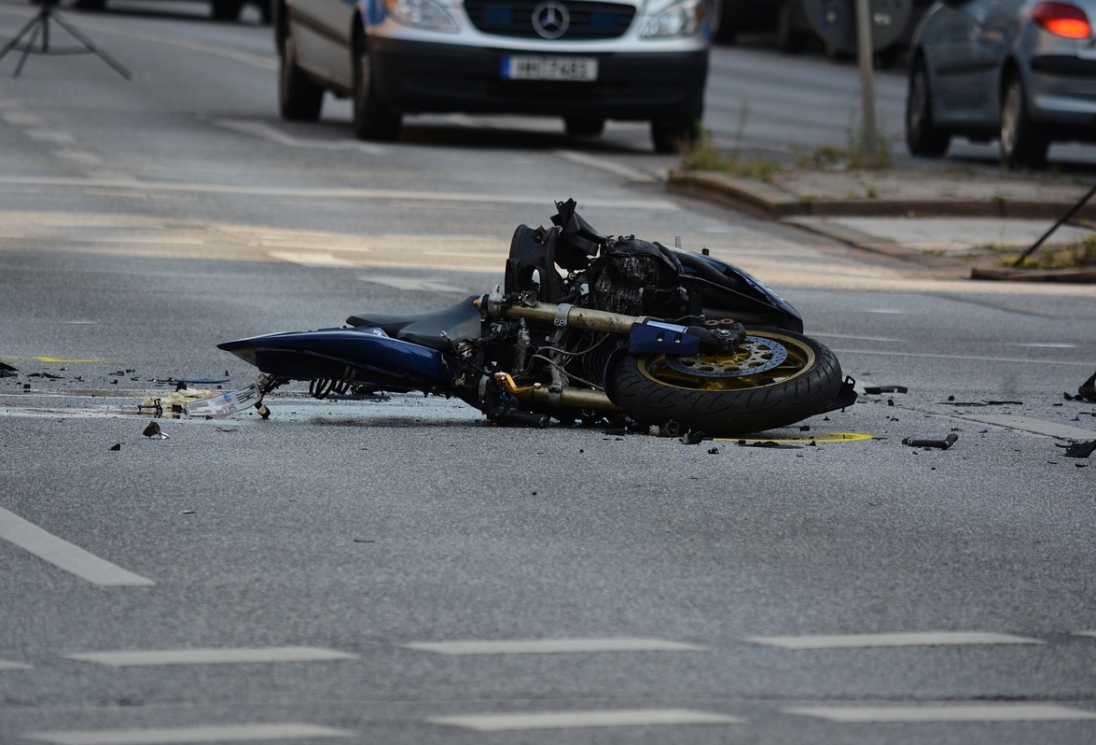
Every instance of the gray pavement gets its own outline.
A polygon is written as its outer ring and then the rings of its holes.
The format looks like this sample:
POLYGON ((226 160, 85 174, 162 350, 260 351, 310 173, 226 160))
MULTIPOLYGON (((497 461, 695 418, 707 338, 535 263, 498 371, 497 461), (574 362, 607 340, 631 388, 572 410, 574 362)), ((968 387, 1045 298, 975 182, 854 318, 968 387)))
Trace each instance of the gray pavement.
MULTIPOLYGON (((768 182, 713 172, 681 171, 668 175, 668 189, 673 193, 687 194, 770 218, 829 237, 858 248, 900 258, 935 271, 941 277, 973 276, 985 279, 1096 282, 1096 266, 1064 270, 1010 270, 1006 260, 1028 249, 1089 192, 1091 179, 1079 174, 986 172, 947 164, 938 167, 898 168, 877 171, 782 169, 768 182)), ((1035 256, 1093 240, 1096 233, 1084 226, 1084 221, 1096 218, 1096 198, 1047 238, 1035 256)))

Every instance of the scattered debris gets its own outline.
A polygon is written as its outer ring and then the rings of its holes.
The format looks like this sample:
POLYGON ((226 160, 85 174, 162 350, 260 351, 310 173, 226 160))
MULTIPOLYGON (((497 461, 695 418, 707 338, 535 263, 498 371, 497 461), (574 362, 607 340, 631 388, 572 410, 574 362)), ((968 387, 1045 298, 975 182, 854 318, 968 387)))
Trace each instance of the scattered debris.
POLYGON ((163 432, 157 422, 153 421, 146 426, 142 432, 143 435, 151 439, 168 439, 169 435, 163 432))
POLYGON ((713 447, 708 449, 708 454, 713 455, 718 455, 720 451, 719 451, 718 447, 713 447))
POLYGON ((690 430, 685 432, 683 436, 680 438, 680 442, 691 445, 700 444, 706 437, 702 431, 698 430, 690 430))
POLYGON ((109 448, 110 451, 117 452, 121 450, 121 443, 116 443, 109 448))
POLYGON ((57 375, 47 372, 42 372, 40 373, 32 373, 27 375, 27 377, 32 378, 38 377, 39 378, 44 378, 50 380, 63 380, 65 376, 57 375))
POLYGON ((908 387, 897 385, 889 385, 885 386, 864 386, 864 394, 875 395, 886 393, 908 393, 908 387))
POLYGON ((1076 398, 1089 401, 1096 402, 1096 373, 1093 373, 1078 389, 1078 395, 1076 398))
POLYGON ((15 377, 19 375, 18 371, 15 367, 8 365, 4 363, 0 363, 0 378, 5 377, 15 377))
POLYGON ((1057 446, 1065 449, 1063 455, 1073 458, 1087 458, 1094 452, 1096 452, 1096 440, 1091 441, 1073 442, 1068 445, 1063 445, 1057 444, 1057 446))
POLYGON ((180 513, 183 515, 191 515, 196 514, 196 511, 192 509, 188 510, 184 510, 180 513))
POLYGON ((912 447, 918 447, 928 449, 934 449, 948 450, 958 439, 958 434, 952 433, 942 440, 925 440, 909 438, 903 438, 902 444, 912 447))

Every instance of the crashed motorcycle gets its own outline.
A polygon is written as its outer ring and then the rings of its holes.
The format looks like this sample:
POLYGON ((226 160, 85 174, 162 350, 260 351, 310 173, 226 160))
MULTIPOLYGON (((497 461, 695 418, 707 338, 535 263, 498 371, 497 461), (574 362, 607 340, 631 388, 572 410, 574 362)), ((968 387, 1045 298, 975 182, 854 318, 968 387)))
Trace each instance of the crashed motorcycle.
POLYGON ((514 232, 502 287, 441 310, 409 315, 362 313, 350 316, 343 327, 263 335, 217 345, 260 369, 257 406, 262 412, 262 396, 288 381, 308 381, 312 396, 412 392, 458 397, 500 425, 546 426, 549 422, 610 422, 668 434, 702 432, 709 436, 733 436, 790 425, 814 415, 849 406, 856 400, 852 379, 844 379, 833 352, 803 334, 803 319, 792 306, 744 271, 709 256, 635 238, 604 236, 577 214, 575 201, 559 202, 550 228, 521 225, 514 232))

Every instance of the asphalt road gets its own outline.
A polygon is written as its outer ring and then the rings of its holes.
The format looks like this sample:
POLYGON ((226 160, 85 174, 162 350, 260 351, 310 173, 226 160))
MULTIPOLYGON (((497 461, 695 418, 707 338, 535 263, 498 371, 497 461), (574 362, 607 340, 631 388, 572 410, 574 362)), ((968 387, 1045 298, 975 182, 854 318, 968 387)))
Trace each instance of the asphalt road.
MULTIPOLYGON (((135 75, 128 83, 92 56, 33 56, 15 81, 6 58, 0 82, 0 360, 21 372, 0 380, 0 742, 103 743, 211 742, 512 743, 1091 743, 1096 735, 1096 605, 1093 598, 1096 461, 1066 458, 1060 444, 1096 436, 1096 406, 1064 399, 1096 368, 1096 295, 1090 287, 1016 287, 924 279, 913 266, 860 254, 800 232, 664 194, 660 177, 675 159, 651 154, 645 126, 613 125, 599 142, 564 137, 559 121, 449 116, 412 118, 398 144, 362 144, 350 138, 348 103, 328 100, 321 124, 289 126, 276 118, 274 57, 268 28, 204 21, 204 5, 117 2, 107 14, 68 14, 135 75), (764 436, 783 448, 605 433, 596 429, 500 430, 458 402, 396 395, 373 401, 312 401, 300 385, 271 396, 272 419, 158 420, 168 440, 143 437, 142 398, 169 395, 175 378, 226 379, 225 388, 248 384, 254 372, 214 345, 254 333, 335 325, 352 312, 435 308, 495 285, 515 225, 547 223, 552 200, 572 196, 600 229, 711 250, 757 274, 805 313, 808 332, 831 346, 860 387, 902 385, 907 393, 866 394, 855 407, 764 436), (940 438, 959 436, 948 451, 907 447, 902 438, 940 438)), ((734 133, 735 92, 714 81, 708 126, 734 133)), ((719 49, 716 69, 748 70, 765 52, 719 49)), ((0 39, 14 32, 29 14, 24 4, 0 4, 0 39)), ((804 77, 818 62, 771 57, 765 68, 804 77)))

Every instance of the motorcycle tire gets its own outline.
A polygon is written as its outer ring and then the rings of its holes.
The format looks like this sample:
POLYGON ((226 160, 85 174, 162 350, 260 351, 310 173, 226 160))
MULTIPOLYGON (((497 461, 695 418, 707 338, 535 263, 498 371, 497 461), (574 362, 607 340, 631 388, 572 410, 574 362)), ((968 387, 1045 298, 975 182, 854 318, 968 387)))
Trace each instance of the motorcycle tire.
POLYGON ((712 437, 736 436, 790 425, 828 409, 842 386, 842 372, 836 357, 829 349, 814 340, 791 331, 769 328, 747 329, 747 339, 735 354, 728 356, 702 355, 687 356, 645 355, 624 354, 610 373, 610 398, 632 418, 643 423, 662 426, 674 421, 682 430, 699 430, 712 437))

